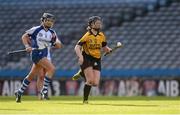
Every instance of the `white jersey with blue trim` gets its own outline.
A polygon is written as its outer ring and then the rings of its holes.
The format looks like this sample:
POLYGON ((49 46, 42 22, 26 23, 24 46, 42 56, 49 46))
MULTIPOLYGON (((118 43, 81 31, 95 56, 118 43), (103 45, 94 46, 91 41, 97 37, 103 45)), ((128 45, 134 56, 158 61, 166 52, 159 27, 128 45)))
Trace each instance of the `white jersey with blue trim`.
POLYGON ((53 34, 57 35, 56 34, 55 31, 51 29, 49 29, 46 31, 43 26, 37 26, 35 27, 34 27, 26 31, 31 38, 31 44, 32 48, 45 49, 43 48, 49 47, 51 46, 51 42, 53 34))
POLYGON ((51 47, 48 47, 48 53, 47 58, 50 62, 51 60, 51 51, 50 53, 51 48, 50 50, 51 47))

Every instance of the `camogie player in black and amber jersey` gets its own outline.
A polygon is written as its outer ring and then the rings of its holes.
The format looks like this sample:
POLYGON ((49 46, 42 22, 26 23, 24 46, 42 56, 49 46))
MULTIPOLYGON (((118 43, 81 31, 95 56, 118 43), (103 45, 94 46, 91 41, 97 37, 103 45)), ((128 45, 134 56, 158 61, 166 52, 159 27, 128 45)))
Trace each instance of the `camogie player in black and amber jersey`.
POLYGON ((89 18, 88 25, 87 30, 88 28, 88 30, 84 36, 80 39, 75 47, 75 51, 78 57, 78 63, 80 64, 81 70, 84 73, 86 81, 85 83, 84 90, 84 95, 83 103, 88 103, 88 97, 92 86, 97 86, 99 85, 101 66, 101 50, 102 48, 104 52, 110 52, 112 49, 107 46, 106 38, 104 34, 100 31, 102 27, 102 22, 101 17, 97 16, 93 16, 89 18))

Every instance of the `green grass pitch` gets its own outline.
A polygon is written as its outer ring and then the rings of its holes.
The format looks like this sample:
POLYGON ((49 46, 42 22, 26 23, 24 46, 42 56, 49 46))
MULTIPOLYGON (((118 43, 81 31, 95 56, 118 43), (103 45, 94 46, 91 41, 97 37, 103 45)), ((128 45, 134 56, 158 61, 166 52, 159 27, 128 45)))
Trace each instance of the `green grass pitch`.
POLYGON ((180 97, 119 97, 113 96, 115 97, 110 97, 98 96, 100 97, 91 96, 89 100, 89 104, 86 105, 82 104, 82 97, 74 96, 65 96, 51 97, 51 100, 38 100, 37 97, 33 96, 23 96, 22 99, 22 103, 16 103, 15 101, 15 97, 0 97, 0 114, 180 114, 180 97))

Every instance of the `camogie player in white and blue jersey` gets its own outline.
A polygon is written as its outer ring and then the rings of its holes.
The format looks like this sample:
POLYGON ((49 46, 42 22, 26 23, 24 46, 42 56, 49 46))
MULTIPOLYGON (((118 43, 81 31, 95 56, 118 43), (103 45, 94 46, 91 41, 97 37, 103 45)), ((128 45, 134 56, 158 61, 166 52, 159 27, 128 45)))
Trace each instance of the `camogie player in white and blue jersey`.
POLYGON ((22 41, 26 49, 26 51, 31 53, 31 58, 34 64, 29 73, 24 79, 21 87, 15 93, 16 98, 16 102, 21 102, 21 97, 25 90, 28 86, 34 77, 35 76, 36 76, 41 69, 44 68, 46 72, 46 76, 44 78, 44 82, 43 87, 41 91, 42 98, 45 99, 47 98, 48 85, 50 84, 52 77, 55 71, 55 68, 51 61, 48 58, 48 47, 53 46, 56 48, 61 48, 62 46, 61 42, 58 38, 54 30, 50 28, 54 25, 55 19, 54 15, 53 15, 49 13, 44 13, 41 19, 41 25, 39 26, 34 27, 30 29, 25 32, 22 37, 22 41))

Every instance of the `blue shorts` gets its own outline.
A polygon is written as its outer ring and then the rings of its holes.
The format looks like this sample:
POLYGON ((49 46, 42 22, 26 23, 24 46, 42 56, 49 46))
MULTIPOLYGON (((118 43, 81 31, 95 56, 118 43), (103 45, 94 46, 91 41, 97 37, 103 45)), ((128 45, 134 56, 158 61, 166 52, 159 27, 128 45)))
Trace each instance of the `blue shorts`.
POLYGON ((48 49, 46 48, 38 50, 33 50, 31 54, 31 58, 33 62, 33 63, 37 64, 42 58, 47 57, 48 53, 48 49))

